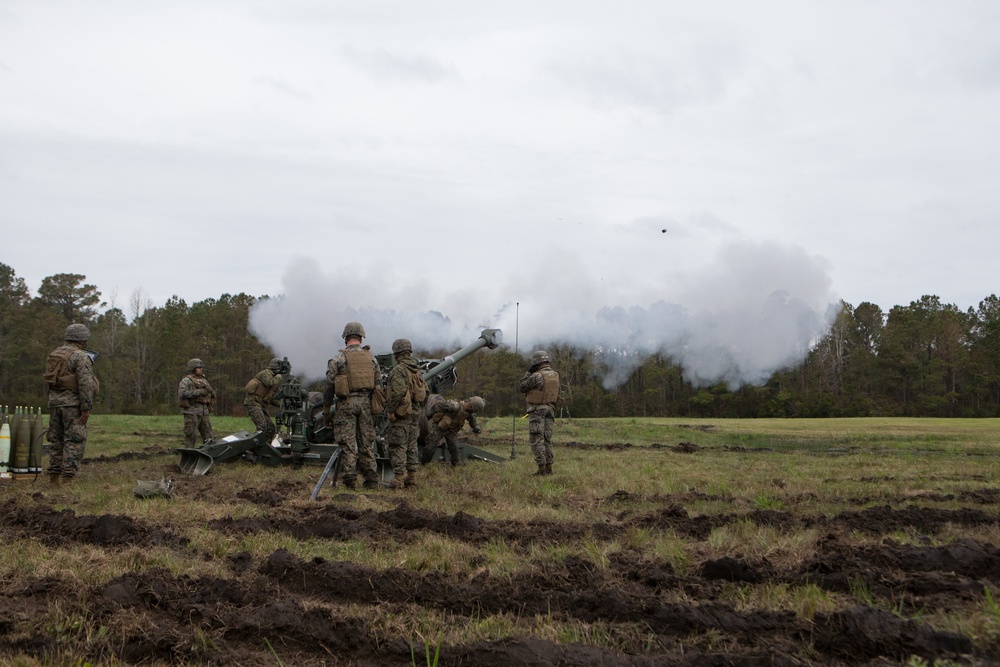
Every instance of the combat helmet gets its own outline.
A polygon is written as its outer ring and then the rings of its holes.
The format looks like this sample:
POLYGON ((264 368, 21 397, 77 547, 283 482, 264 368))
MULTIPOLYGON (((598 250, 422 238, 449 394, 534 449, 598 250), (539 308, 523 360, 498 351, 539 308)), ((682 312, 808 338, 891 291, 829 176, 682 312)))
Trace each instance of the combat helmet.
POLYGON ((363 339, 366 335, 363 326, 358 322, 348 322, 345 326, 342 336, 345 341, 352 336, 356 336, 363 339))
POLYGON ((197 358, 193 358, 188 361, 188 372, 193 372, 197 368, 204 368, 204 364, 202 360, 197 358))
POLYGON ((84 342, 88 341, 90 334, 89 328, 85 324, 75 323, 68 326, 65 331, 64 340, 74 342, 84 342))
POLYGON ((277 358, 272 358, 268 365, 268 369, 273 373, 279 373, 281 369, 282 364, 281 359, 277 358))
POLYGON ((392 353, 397 354, 405 352, 412 352, 412 345, 409 340, 404 338, 400 338, 395 340, 392 344, 392 353))
POLYGON ((468 399, 469 405, 470 403, 471 411, 477 413, 482 411, 485 407, 486 403, 484 399, 478 396, 473 396, 468 399))
POLYGON ((530 368, 534 369, 544 363, 549 363, 550 359, 548 353, 543 350, 537 350, 532 353, 530 364, 530 368))

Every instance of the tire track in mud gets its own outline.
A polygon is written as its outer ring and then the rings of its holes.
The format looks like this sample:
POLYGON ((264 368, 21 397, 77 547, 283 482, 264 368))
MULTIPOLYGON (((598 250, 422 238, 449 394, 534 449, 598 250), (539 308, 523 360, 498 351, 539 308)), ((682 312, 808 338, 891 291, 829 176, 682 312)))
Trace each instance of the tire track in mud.
POLYGON ((77 515, 72 509, 56 510, 45 504, 22 505, 15 500, 8 500, 0 509, 0 516, 4 517, 0 525, 0 531, 14 533, 21 536, 30 536, 49 546, 64 546, 82 543, 105 547, 139 546, 144 547, 162 546, 170 548, 186 548, 190 542, 186 538, 156 527, 151 527, 140 521, 124 515, 105 514, 101 515, 77 515))
POLYGON ((541 521, 494 521, 482 519, 461 511, 451 515, 413 507, 404 500, 391 510, 359 509, 336 503, 273 511, 262 517, 236 519, 223 517, 210 523, 213 528, 232 533, 281 532, 302 539, 312 538, 381 540, 391 538, 403 543, 413 542, 416 531, 427 531, 477 545, 500 539, 513 547, 591 539, 601 540, 614 539, 634 528, 642 528, 672 531, 685 538, 703 541, 716 529, 746 521, 788 532, 812 528, 827 530, 854 530, 872 535, 880 535, 908 528, 918 529, 925 533, 937 533, 949 524, 967 527, 986 527, 1000 525, 1000 515, 973 509, 944 509, 910 505, 897 509, 887 505, 840 513, 832 517, 821 515, 811 516, 780 510, 756 510, 740 513, 692 515, 681 505, 672 504, 654 512, 633 516, 620 512, 617 521, 586 523, 560 523, 541 521))
POLYGON ((810 647, 832 658, 862 660, 881 658, 900 660, 915 654, 930 659, 953 658, 974 653, 972 641, 959 634, 939 631, 873 607, 852 608, 828 614, 817 613, 810 624, 788 611, 738 611, 728 604, 705 600, 690 605, 666 602, 644 589, 645 582, 632 573, 620 578, 613 567, 610 573, 594 568, 591 563, 572 556, 559 565, 508 579, 481 575, 468 580, 454 576, 429 576, 398 569, 379 571, 350 562, 305 561, 286 551, 275 551, 261 564, 259 571, 299 595, 311 595, 327 601, 366 603, 405 603, 442 610, 462 617, 513 614, 520 616, 560 616, 579 621, 640 624, 657 635, 674 638, 717 633, 736 643, 738 653, 748 654, 765 646, 781 646, 788 650, 784 657, 809 654, 810 647))
MULTIPOLYGON (((853 607, 805 621, 789 611, 739 610, 716 600, 721 582, 816 584, 827 590, 847 593, 862 580, 876 599, 892 600, 904 595, 908 606, 967 604, 982 592, 982 582, 1000 583, 1000 555, 995 547, 964 539, 942 548, 893 544, 861 547, 842 544, 836 532, 863 529, 876 534, 908 525, 941 526, 949 522, 981 526, 997 519, 977 511, 877 507, 821 520, 770 510, 740 514, 692 517, 677 505, 618 524, 549 525, 543 522, 489 522, 461 512, 448 515, 401 505, 384 513, 332 504, 304 508, 272 505, 271 517, 249 521, 219 520, 216 528, 239 531, 281 530, 302 537, 398 539, 431 530, 476 544, 497 538, 524 545, 539 539, 563 542, 590 537, 608 538, 609 527, 621 532, 635 521, 701 538, 727 522, 748 520, 790 531, 812 524, 832 529, 814 556, 792 571, 778 572, 766 562, 750 563, 734 558, 705 561, 694 576, 680 577, 667 562, 632 552, 613 553, 603 569, 577 556, 497 578, 484 569, 473 576, 425 574, 399 569, 376 570, 351 562, 306 561, 286 551, 276 551, 257 564, 249 554, 234 555, 229 563, 236 578, 194 578, 155 571, 126 574, 81 596, 72 585, 44 578, 0 594, 0 640, 4 653, 53 651, 52 639, 33 633, 23 601, 86 605, 81 611, 108 625, 137 625, 89 648, 93 660, 137 662, 178 660, 260 662, 269 656, 263 637, 293 664, 321 663, 334 655, 362 664, 410 663, 409 643, 402 638, 376 641, 364 618, 338 616, 330 606, 353 603, 390 608, 401 605, 435 609, 462 618, 492 616, 545 616, 648 628, 664 650, 629 657, 588 645, 554 643, 528 638, 444 648, 444 664, 596 664, 617 665, 733 663, 815 664, 818 650, 822 661, 903 660, 913 653, 929 660, 981 653, 967 637, 939 631, 873 607, 853 607), (708 634, 720 637, 728 645, 724 654, 693 654, 680 642, 708 634), (665 601, 665 593, 680 590, 692 604, 665 601), (211 636, 202 644, 192 639, 192 623, 211 636)), ((2 529, 61 547, 84 543, 110 549, 133 545, 190 549, 186 539, 122 515, 78 516, 71 510, 56 511, 46 505, 22 506, 11 500, 2 507, 7 518, 2 529)))
MULTIPOLYGON (((263 665, 272 655, 291 664, 320 664, 332 659, 360 664, 410 664, 410 643, 404 638, 375 638, 367 620, 338 612, 339 604, 352 603, 388 609, 409 605, 431 608, 466 618, 501 614, 522 616, 560 616, 594 622, 641 624, 657 636, 658 651, 630 657, 594 646, 553 643, 527 637, 443 648, 440 664, 574 665, 825 664, 840 660, 850 664, 880 659, 903 660, 914 654, 929 660, 956 659, 978 653, 970 641, 961 635, 938 631, 872 607, 855 607, 803 620, 786 611, 735 611, 730 605, 706 600, 691 604, 665 603, 648 590, 660 585, 634 572, 639 560, 624 558, 603 571, 574 556, 549 568, 514 578, 427 575, 396 569, 379 571, 349 562, 307 561, 281 549, 266 557, 255 569, 246 554, 230 559, 235 578, 175 576, 163 569, 121 575, 80 595, 71 584, 45 578, 0 594, 0 614, 7 620, 0 628, 0 651, 9 655, 21 650, 38 656, 56 651, 55 643, 11 610, 27 601, 50 608, 57 600, 98 624, 116 629, 103 640, 88 643, 86 658, 95 661, 147 662, 152 660, 263 665), (725 653, 700 652, 680 643, 708 632, 726 640, 725 653), (198 628, 203 641, 192 640, 192 626, 198 628)), ((677 580, 669 570, 662 578, 677 580)))

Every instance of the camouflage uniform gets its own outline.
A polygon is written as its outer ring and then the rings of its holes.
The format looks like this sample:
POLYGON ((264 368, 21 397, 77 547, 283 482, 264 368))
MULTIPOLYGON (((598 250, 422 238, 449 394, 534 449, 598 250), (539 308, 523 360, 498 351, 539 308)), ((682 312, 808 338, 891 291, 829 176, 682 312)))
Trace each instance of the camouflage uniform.
MULTIPOLYGON (((366 486, 373 487, 379 483, 374 452, 375 431, 371 413, 371 398, 372 390, 362 389, 349 392, 348 397, 337 397, 337 404, 332 420, 335 442, 340 446, 343 463, 342 479, 346 487, 353 487, 359 473, 364 477, 366 486)), ((333 403, 335 377, 347 375, 347 358, 345 352, 365 349, 359 343, 348 345, 333 358, 329 360, 327 372, 328 385, 324 395, 324 411, 333 403)), ((376 359, 369 353, 375 378, 381 378, 381 370, 376 359)))
POLYGON ((551 474, 554 458, 551 440, 555 421, 555 404, 558 399, 559 374, 551 368, 547 354, 536 352, 532 359, 539 359, 536 364, 534 361, 519 383, 520 392, 526 394, 529 423, 529 442, 535 461, 538 466, 538 475, 551 474), (546 384, 550 390, 546 396, 546 384), (553 394, 552 386, 556 387, 553 394))
POLYGON ((276 434, 276 427, 274 421, 267 412, 268 405, 274 405, 272 398, 275 391, 282 382, 282 376, 276 373, 269 367, 259 372, 254 378, 259 384, 259 389, 255 392, 247 392, 244 402, 244 406, 256 429, 262 432, 268 445, 272 442, 276 434))
POLYGON ((420 377, 419 367, 409 351, 396 353, 397 365, 390 371, 387 382, 387 396, 385 411, 387 415, 392 415, 388 429, 387 440, 390 460, 394 474, 394 487, 415 486, 415 474, 419 466, 418 446, 419 426, 419 415, 427 400, 416 401, 411 394, 407 400, 411 374, 420 377), (403 417, 398 414, 398 410, 407 411, 403 403, 408 401, 410 409, 403 417))
POLYGON ((457 466, 460 461, 460 455, 457 436, 467 420, 474 434, 481 433, 475 414, 476 410, 467 409, 471 399, 465 401, 445 399, 437 393, 429 397, 424 411, 427 419, 428 434, 425 443, 425 447, 434 448, 442 444, 442 439, 447 446, 451 466, 457 466))
POLYGON ((76 377, 76 390, 49 384, 47 407, 50 411, 48 438, 50 445, 50 457, 47 471, 54 479, 75 477, 85 454, 87 435, 87 424, 81 421, 82 414, 92 411, 97 382, 93 370, 91 359, 84 350, 85 341, 68 342, 55 350, 52 354, 69 354, 68 370, 76 377))
POLYGON ((181 406, 184 419, 184 434, 185 442, 188 447, 198 446, 197 437, 199 433, 203 442, 213 438, 210 415, 214 408, 215 393, 206 378, 202 375, 197 375, 192 371, 181 380, 178 387, 178 398, 181 406))

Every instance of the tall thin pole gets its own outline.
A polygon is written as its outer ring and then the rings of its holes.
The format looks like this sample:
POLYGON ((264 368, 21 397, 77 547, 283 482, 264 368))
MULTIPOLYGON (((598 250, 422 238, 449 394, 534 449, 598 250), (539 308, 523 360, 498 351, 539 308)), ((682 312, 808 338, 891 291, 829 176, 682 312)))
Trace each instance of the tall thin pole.
MULTIPOLYGON (((516 410, 512 418, 512 437, 510 458, 515 459, 517 455, 516 446, 516 434, 517 416, 516 410)), ((519 315, 519 302, 516 302, 515 333, 515 355, 518 356, 519 315)), ((518 395, 518 387, 514 386, 514 400, 515 406, 517 405, 518 395)))

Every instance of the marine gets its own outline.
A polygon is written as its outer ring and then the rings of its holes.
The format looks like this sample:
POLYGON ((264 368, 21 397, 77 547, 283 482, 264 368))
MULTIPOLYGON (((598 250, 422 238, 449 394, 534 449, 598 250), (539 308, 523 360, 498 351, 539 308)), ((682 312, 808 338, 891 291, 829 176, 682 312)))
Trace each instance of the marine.
POLYGON ((274 396, 283 379, 280 373, 282 369, 282 361, 277 358, 272 358, 267 367, 256 374, 245 386, 245 393, 244 406, 256 429, 262 432, 267 443, 270 444, 276 435, 276 427, 274 421, 267 412, 268 406, 275 405, 274 396))
POLYGON ((345 326, 342 336, 346 346, 328 361, 327 376, 327 386, 324 392, 323 409, 324 421, 332 424, 335 442, 340 446, 343 463, 342 480, 346 488, 354 488, 358 474, 363 475, 365 488, 378 488, 379 482, 374 452, 375 431, 371 411, 371 397, 377 381, 381 378, 381 370, 377 361, 367 348, 361 346, 365 333, 363 326, 357 322, 349 322, 345 326))
POLYGON ((53 485, 72 482, 77 474, 86 449, 88 420, 99 385, 93 371, 92 360, 85 350, 90 333, 87 325, 75 323, 69 325, 64 332, 65 344, 57 348, 48 356, 44 378, 48 387, 48 408, 50 412, 48 439, 50 446, 50 457, 47 471, 53 485))
POLYGON ((201 359, 193 358, 188 361, 188 375, 181 379, 178 386, 178 399, 184 420, 183 432, 186 446, 193 447, 198 444, 197 439, 200 434, 202 442, 212 439, 213 435, 210 416, 214 410, 215 392, 204 375, 204 364, 201 359))
POLYGON ((412 343, 407 339, 400 338, 393 342, 392 349, 396 362, 387 379, 385 411, 389 422, 387 441, 394 478, 390 488, 398 489, 416 486, 416 474, 419 464, 418 450, 419 416, 425 405, 429 391, 416 361, 412 356, 412 343))
POLYGON ((529 442, 538 469, 534 476, 553 475, 553 462, 552 435, 554 428, 556 404, 559 400, 560 388, 560 376, 551 366, 548 353, 543 350, 536 350, 531 357, 528 370, 519 382, 520 392, 526 394, 527 414, 529 421, 529 442))
POLYGON ((446 444, 450 463, 453 467, 460 464, 460 456, 457 437, 467 420, 473 433, 478 435, 482 430, 477 421, 476 414, 482 412, 486 404, 484 399, 476 395, 464 400, 449 400, 438 394, 432 394, 428 399, 424 410, 428 431, 425 447, 434 448, 440 446, 442 441, 446 444))

